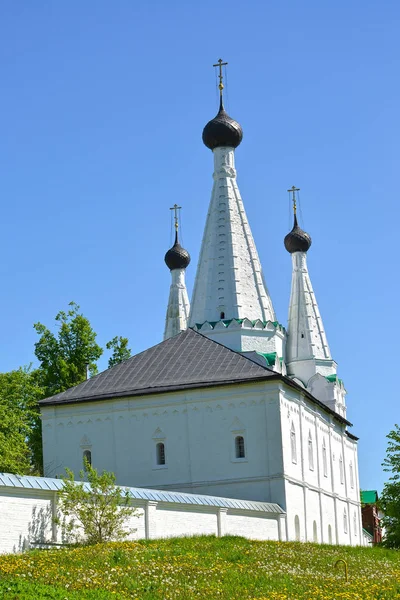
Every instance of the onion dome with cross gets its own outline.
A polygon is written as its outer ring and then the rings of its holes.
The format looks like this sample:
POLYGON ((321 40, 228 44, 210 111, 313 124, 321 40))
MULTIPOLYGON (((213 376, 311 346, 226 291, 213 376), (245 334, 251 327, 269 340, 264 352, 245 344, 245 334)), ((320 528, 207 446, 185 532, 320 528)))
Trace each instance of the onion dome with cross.
POLYGON ((284 244, 286 249, 289 253, 302 252, 307 252, 311 246, 312 242, 310 235, 301 229, 298 224, 297 219, 297 213, 296 192, 300 190, 294 186, 287 192, 291 192, 293 195, 292 202, 293 200, 294 220, 294 224, 292 230, 285 236, 284 240, 284 244))
POLYGON ((190 256, 187 250, 182 247, 179 242, 178 235, 178 211, 181 207, 176 204, 170 210, 174 210, 175 232, 175 240, 174 244, 167 252, 164 259, 167 266, 170 270, 181 269, 186 269, 190 262, 190 256))
POLYGON ((202 138, 205 145, 212 150, 218 147, 238 147, 242 140, 243 134, 240 124, 229 116, 224 109, 222 92, 224 88, 223 82, 222 67, 228 64, 219 59, 218 63, 212 66, 219 67, 219 79, 220 101, 219 111, 215 118, 208 122, 203 131, 202 138))

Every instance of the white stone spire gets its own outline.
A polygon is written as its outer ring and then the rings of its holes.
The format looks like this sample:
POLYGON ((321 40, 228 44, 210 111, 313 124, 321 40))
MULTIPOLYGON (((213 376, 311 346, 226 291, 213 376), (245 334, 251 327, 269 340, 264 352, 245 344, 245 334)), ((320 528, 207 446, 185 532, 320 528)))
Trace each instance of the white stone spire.
POLYGON ((171 283, 167 310, 165 323, 164 340, 174 336, 187 329, 190 307, 185 281, 185 270, 190 262, 190 255, 180 244, 178 238, 178 211, 181 207, 176 204, 170 209, 175 211, 175 242, 171 249, 166 252, 165 261, 171 272, 172 281, 171 283))
POLYGON ((222 67, 225 63, 220 59, 216 65, 219 69, 220 108, 216 117, 207 123, 203 131, 203 142, 213 153, 214 159, 213 188, 202 243, 192 298, 189 324, 203 334, 237 351, 257 351, 268 355, 268 364, 275 364, 280 371, 284 370, 284 348, 285 330, 276 320, 271 300, 263 277, 261 265, 237 183, 234 150, 241 143, 243 135, 240 124, 227 115, 224 109, 222 94, 223 87, 222 67))
POLYGON ((190 307, 188 295, 185 282, 185 269, 175 269, 171 270, 171 274, 172 280, 171 284, 165 323, 164 340, 174 336, 187 329, 190 307))
POLYGON ((230 147, 217 147, 213 150, 214 156, 214 184, 199 259, 193 294, 190 322, 191 326, 209 321, 214 322, 223 319, 245 319, 267 321, 275 321, 275 315, 270 297, 264 281, 260 262, 237 183, 234 159, 234 149, 230 147))
MULTIPOLYGON (((286 361, 287 373, 301 384, 317 398, 344 416, 346 412, 345 403, 345 390, 342 382, 336 375, 337 366, 331 355, 323 323, 312 285, 307 266, 307 251, 311 245, 311 237, 298 226, 297 219, 295 211, 293 229, 285 238, 285 247, 292 256, 292 282, 289 309, 286 349, 286 361)), ((294 206, 296 211, 295 199, 294 206)))

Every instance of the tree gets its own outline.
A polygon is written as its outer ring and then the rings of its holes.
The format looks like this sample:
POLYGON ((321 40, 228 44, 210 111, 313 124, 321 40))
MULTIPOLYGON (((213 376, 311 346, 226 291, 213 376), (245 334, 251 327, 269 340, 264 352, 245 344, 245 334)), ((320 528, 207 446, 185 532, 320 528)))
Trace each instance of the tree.
POLYGON ((66 468, 67 475, 63 479, 64 486, 59 496, 59 516, 54 520, 62 526, 63 537, 69 541, 90 544, 121 540, 136 530, 131 528, 126 528, 126 521, 133 516, 138 516, 136 509, 132 507, 128 489, 123 489, 115 485, 116 481, 114 473, 103 471, 100 475, 85 458, 84 464, 85 470, 80 471, 80 479, 84 480, 86 476, 90 488, 86 483, 74 481, 74 473, 66 468))
POLYGON ((39 372, 41 387, 42 385, 46 398, 83 382, 87 376, 87 368, 92 376, 98 372, 96 362, 104 352, 96 342, 96 335, 88 319, 79 312, 80 308, 76 303, 70 302, 68 312, 61 311, 56 315, 55 319, 59 328, 56 336, 44 325, 38 322, 34 326, 35 330, 41 337, 35 345, 35 354, 40 363, 39 372))
POLYGON ((389 440, 386 453, 386 457, 382 465, 385 471, 391 473, 389 480, 385 485, 380 499, 379 506, 384 514, 382 521, 382 525, 385 529, 385 537, 383 543, 386 547, 395 548, 400 548, 400 427, 396 424, 394 429, 386 436, 389 440))
POLYGON ((110 368, 130 358, 131 354, 131 350, 127 347, 129 342, 128 338, 117 336, 105 344, 108 350, 112 349, 113 352, 108 362, 108 367, 110 368))
POLYGON ((40 473, 42 461, 41 434, 41 426, 38 407, 38 399, 42 397, 43 392, 37 381, 37 372, 28 367, 5 373, 0 373, 0 471, 22 474, 40 473))

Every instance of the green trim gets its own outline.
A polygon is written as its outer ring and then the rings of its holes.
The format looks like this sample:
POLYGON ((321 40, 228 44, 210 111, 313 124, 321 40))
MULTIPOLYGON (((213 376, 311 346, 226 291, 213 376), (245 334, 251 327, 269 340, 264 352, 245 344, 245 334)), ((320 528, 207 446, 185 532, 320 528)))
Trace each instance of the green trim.
POLYGON ((277 354, 276 352, 268 353, 264 353, 256 351, 257 354, 264 357, 269 367, 270 366, 274 366, 276 361, 277 354))
POLYGON ((332 374, 332 375, 325 376, 325 377, 329 382, 334 383, 338 383, 343 386, 343 380, 339 378, 338 377, 336 374, 332 374))
MULTIPOLYGON (((240 326, 245 319, 239 319, 235 318, 233 319, 222 319, 218 321, 206 321, 202 323, 196 323, 195 325, 199 330, 207 322, 214 330, 216 323, 222 322, 228 328, 232 321, 236 321, 240 326)), ((273 321, 263 321, 260 319, 252 320, 245 318, 252 323, 253 328, 257 322, 261 322, 265 328, 268 324, 268 323, 272 323, 276 329, 286 332, 285 327, 277 321, 271 322, 273 321)))

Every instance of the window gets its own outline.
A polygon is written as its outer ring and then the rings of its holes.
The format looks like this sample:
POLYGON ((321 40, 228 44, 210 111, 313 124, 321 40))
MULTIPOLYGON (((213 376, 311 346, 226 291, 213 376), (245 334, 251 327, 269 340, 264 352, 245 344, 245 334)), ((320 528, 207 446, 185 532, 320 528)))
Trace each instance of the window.
POLYGON ((346 534, 348 533, 348 529, 347 514, 346 507, 344 510, 343 517, 343 521, 344 533, 346 534))
POLYGON ((323 473, 325 477, 328 477, 327 457, 327 452, 326 450, 325 437, 323 440, 322 451, 323 469, 323 473))
POLYGON ((316 543, 318 542, 318 535, 317 524, 315 520, 313 522, 313 542, 316 543))
POLYGON ((308 441, 308 454, 309 468, 310 470, 314 470, 314 464, 313 445, 311 431, 309 432, 308 441))
POLYGON ((353 466, 351 460, 349 466, 349 470, 350 484, 351 488, 354 488, 354 479, 353 466))
POLYGON ((339 462, 340 481, 341 484, 345 483, 344 482, 344 477, 343 462, 342 455, 340 455, 339 462))
POLYGON ((235 457, 238 458, 245 458, 245 450, 244 437, 242 436, 236 436, 235 439, 235 457))
POLYGON ((86 471, 86 462, 90 467, 92 464, 92 458, 91 451, 89 450, 84 450, 83 454, 83 458, 84 468, 86 471))
POLYGON ((353 519, 354 535, 357 536, 357 516, 355 511, 354 514, 353 519))
POLYGON ((290 434, 291 448, 291 455, 292 463, 296 464, 297 462, 297 456, 296 439, 296 435, 295 428, 293 422, 292 422, 290 434))
POLYGON ((330 524, 328 526, 328 540, 329 544, 332 544, 332 528, 330 524))
POLYGON ((220 314, 220 319, 225 319, 225 314, 226 313, 222 312, 220 314))
POLYGON ((296 515, 294 520, 295 532, 295 537, 296 541, 300 541, 300 524, 299 517, 300 516, 296 515))
POLYGON ((162 442, 156 444, 156 461, 157 465, 164 465, 166 464, 165 457, 165 447, 164 443, 160 443, 162 442))

